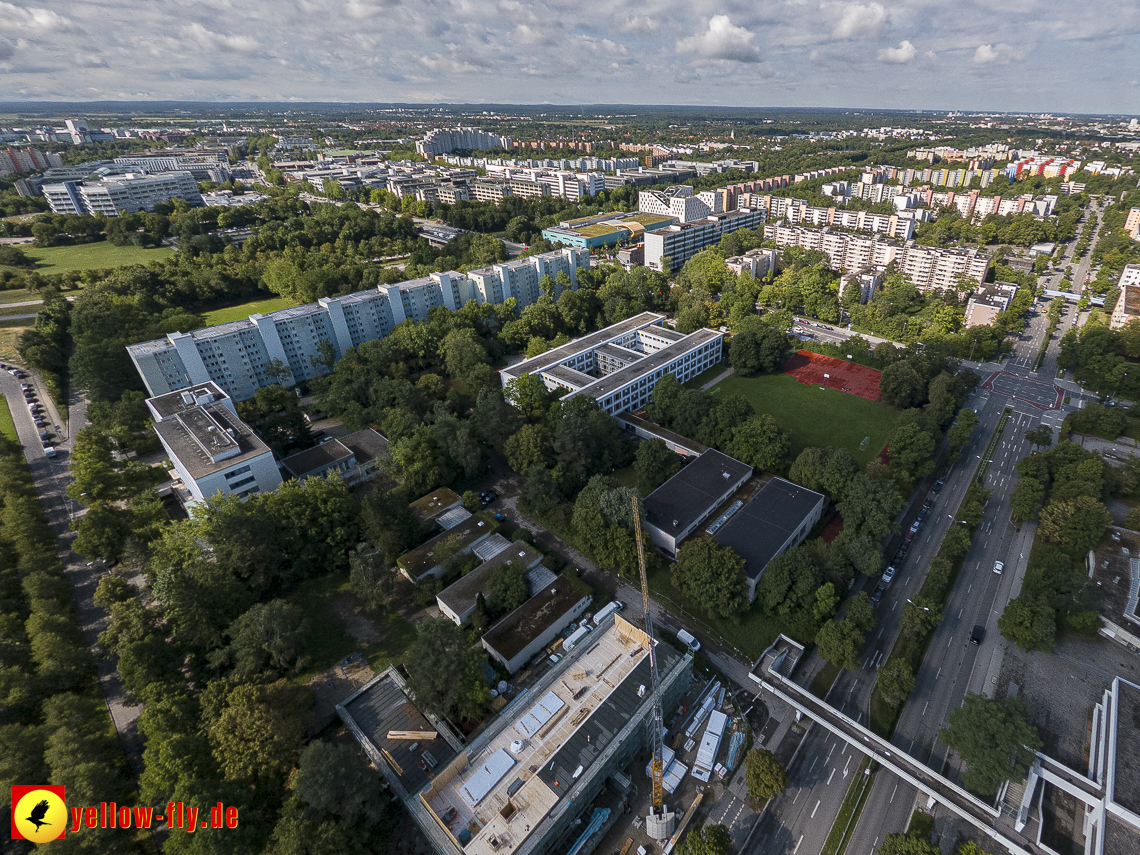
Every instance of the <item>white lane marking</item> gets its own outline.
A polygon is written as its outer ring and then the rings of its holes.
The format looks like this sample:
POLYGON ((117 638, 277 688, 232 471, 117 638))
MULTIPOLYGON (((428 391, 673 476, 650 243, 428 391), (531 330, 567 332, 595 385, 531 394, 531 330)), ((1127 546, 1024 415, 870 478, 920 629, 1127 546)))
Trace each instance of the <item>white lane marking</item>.
POLYGON ((835 770, 834 767, 833 767, 829 775, 826 785, 830 785, 831 782, 834 775, 835 770))
POLYGON ((817 800, 817 804, 813 810, 809 818, 814 818, 815 815, 821 803, 821 800, 817 800))

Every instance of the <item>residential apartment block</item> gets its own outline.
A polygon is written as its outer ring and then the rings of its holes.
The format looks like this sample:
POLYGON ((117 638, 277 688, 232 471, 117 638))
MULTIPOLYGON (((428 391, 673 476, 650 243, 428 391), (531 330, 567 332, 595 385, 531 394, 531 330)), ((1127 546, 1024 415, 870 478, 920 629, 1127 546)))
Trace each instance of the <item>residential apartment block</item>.
POLYGON ((180 500, 188 509, 217 494, 245 497, 255 493, 273 491, 283 481, 271 450, 238 416, 232 400, 217 384, 207 381, 181 391, 149 398, 146 403, 155 420, 154 428, 181 482, 173 486, 180 500))
POLYGON ((328 368, 311 360, 321 358, 323 341, 330 344, 338 360, 350 348, 388 335, 396 325, 406 320, 425 320, 432 308, 442 306, 455 311, 470 301, 500 303, 514 296, 520 309, 538 301, 541 277, 548 274, 553 280, 564 271, 576 288, 578 270, 589 266, 589 252, 579 248, 567 248, 506 262, 464 274, 453 271, 337 297, 321 298, 318 302, 183 333, 171 333, 161 339, 130 345, 127 350, 151 395, 160 395, 212 380, 234 400, 248 400, 259 388, 279 382, 292 384, 326 373, 328 368))
POLYGON ((422 155, 430 155, 445 154, 456 149, 466 149, 475 150, 501 148, 508 149, 513 145, 510 137, 489 133, 473 127, 458 127, 447 129, 437 129, 429 131, 424 138, 416 143, 416 151, 422 155))
POLYGON ((907 275, 915 286, 921 289, 955 289, 963 276, 981 285, 988 271, 990 257, 973 249, 945 249, 905 243, 901 245, 880 237, 845 234, 823 229, 769 225, 764 228, 764 238, 774 240, 780 247, 797 246, 825 252, 833 269, 852 272, 895 263, 899 271, 907 275))
POLYGON ((54 153, 45 153, 33 148, 20 148, 9 147, 0 149, 0 176, 23 172, 29 172, 63 166, 61 155, 54 153))
POLYGON ((966 327, 990 325, 1000 313, 1008 309, 1017 292, 1017 286, 1011 283, 997 282, 979 289, 968 300, 964 315, 966 327))
POLYGON ((107 217, 153 209, 156 205, 174 198, 180 198, 193 205, 202 205, 203 201, 194 177, 190 172, 180 171, 154 175, 131 173, 42 185, 42 192, 55 214, 100 214, 107 217))
POLYGON ((738 210, 720 214, 714 214, 696 221, 677 223, 656 231, 646 233, 644 241, 645 249, 645 266, 655 270, 663 270, 664 259, 668 258, 671 271, 679 271, 682 265, 698 252, 719 242, 722 236, 743 228, 756 229, 762 227, 767 217, 763 210, 738 210))
POLYGON ((1126 217, 1124 229, 1133 240, 1140 238, 1140 207, 1135 207, 1130 209, 1126 217))
POLYGON ((730 271, 737 275, 747 271, 755 277, 759 278, 765 275, 770 271, 775 271, 779 255, 778 250, 758 248, 746 251, 743 255, 726 259, 726 265, 730 271))
POLYGON ((1119 329, 1140 316, 1140 264, 1128 264, 1123 269, 1118 283, 1119 295, 1110 319, 1110 328, 1119 329))
POLYGON ((636 316, 504 369, 500 372, 503 386, 524 374, 532 374, 541 378, 548 389, 564 391, 563 400, 580 395, 591 397, 611 415, 640 409, 647 403, 655 385, 667 373, 682 383, 722 360, 723 334, 709 329, 683 334, 664 326, 664 315, 652 312, 644 312, 636 316))
POLYGON ((692 194, 692 188, 685 185, 679 185, 664 191, 643 190, 639 192, 638 208, 639 212, 674 218, 680 223, 688 223, 703 219, 713 213, 709 204, 703 199, 692 194))

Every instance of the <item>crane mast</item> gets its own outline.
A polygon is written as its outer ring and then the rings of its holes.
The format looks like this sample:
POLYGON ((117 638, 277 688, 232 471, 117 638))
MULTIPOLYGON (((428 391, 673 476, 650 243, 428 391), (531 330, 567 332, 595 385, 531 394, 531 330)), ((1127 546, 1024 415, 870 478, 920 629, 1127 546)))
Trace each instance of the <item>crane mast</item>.
POLYGON ((648 654, 651 676, 652 702, 653 706, 651 723, 652 739, 651 779, 652 789, 652 809, 646 820, 646 829, 649 834, 659 840, 667 838, 673 831, 675 815, 666 810, 663 803, 663 763, 664 751, 662 697, 655 648, 655 633, 650 606, 646 566, 640 519, 640 508, 637 497, 633 495, 632 500, 642 593, 645 630, 648 637, 648 654))

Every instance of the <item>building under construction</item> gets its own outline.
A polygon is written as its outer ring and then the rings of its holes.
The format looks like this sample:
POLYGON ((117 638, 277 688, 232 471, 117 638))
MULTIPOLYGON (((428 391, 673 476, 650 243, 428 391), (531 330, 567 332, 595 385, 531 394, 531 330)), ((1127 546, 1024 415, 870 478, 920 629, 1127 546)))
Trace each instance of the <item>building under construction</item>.
MULTIPOLYGON (((653 704, 647 634, 638 626, 617 615, 597 627, 540 680, 508 704, 473 742, 433 769, 427 782, 417 774, 401 775, 386 760, 379 763, 387 778, 439 855, 522 855, 559 853, 588 855, 621 812, 594 809, 594 803, 606 787, 619 793, 629 789, 631 777, 642 770, 651 747, 653 704), (417 780, 415 788, 406 786, 401 777, 417 780)), ((692 679, 692 658, 658 642, 655 649, 664 710, 673 710, 680 702, 692 679)), ((367 705, 366 691, 345 702, 341 715, 374 756, 381 755, 367 733, 388 734, 387 723, 381 720, 363 728, 353 718, 354 705, 367 705)))

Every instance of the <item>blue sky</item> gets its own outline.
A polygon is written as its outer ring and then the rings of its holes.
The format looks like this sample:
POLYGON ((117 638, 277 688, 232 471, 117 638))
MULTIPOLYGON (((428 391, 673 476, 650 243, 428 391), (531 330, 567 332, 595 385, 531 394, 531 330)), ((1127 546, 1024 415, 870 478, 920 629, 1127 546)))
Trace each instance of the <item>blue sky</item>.
POLYGON ((764 106, 811 106, 1140 113, 1140 1, 1084 5, 1051 0, 900 0, 891 3, 806 0, 582 0, 535 3, 506 0, 214 0, 175 4, 150 0, 62 0, 37 4, 0 1, 0 99, 116 100, 121 99, 518 103, 623 103, 764 106))

